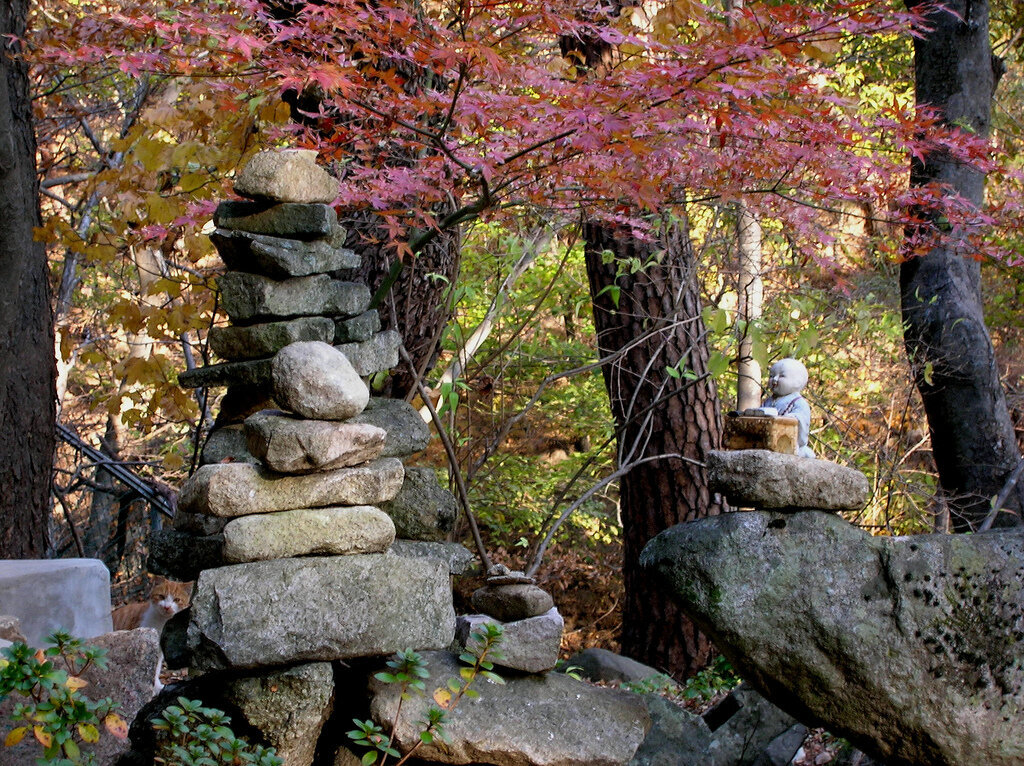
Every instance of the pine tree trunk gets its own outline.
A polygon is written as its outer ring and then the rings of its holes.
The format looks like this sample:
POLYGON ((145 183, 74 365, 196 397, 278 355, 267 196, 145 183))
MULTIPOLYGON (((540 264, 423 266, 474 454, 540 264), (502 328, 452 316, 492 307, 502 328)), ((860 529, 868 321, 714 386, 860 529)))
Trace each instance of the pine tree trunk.
POLYGON ((41 225, 35 169, 36 144, 33 130, 26 67, 11 54, 18 54, 18 44, 7 38, 24 36, 28 3, 24 0, 8 0, 0 11, 0 145, 0 286, 0 418, 0 558, 40 558, 47 554, 47 520, 55 435, 55 374, 53 327, 46 258, 43 246, 33 240, 33 228, 41 225))
MULTIPOLYGON (((629 349, 603 368, 611 408, 619 433, 619 466, 624 466, 647 457, 674 453, 699 462, 720 443, 722 424, 714 382, 707 374, 708 355, 693 254, 685 226, 674 226, 659 243, 644 242, 596 223, 585 226, 586 258, 600 356, 629 349), (635 273, 619 273, 619 266, 632 257, 647 265, 635 273), (665 367, 675 367, 682 372, 678 378, 668 374, 665 367)), ((710 658, 711 644, 661 588, 653 587, 638 565, 639 554, 650 539, 670 526, 721 511, 708 489, 706 474, 701 466, 675 457, 637 464, 620 481, 620 510, 624 541, 624 602, 622 647, 625 654, 682 679, 704 667, 710 658)))
MULTIPOLYGON (((951 524, 955 531, 976 530, 1021 458, 1001 385, 992 344, 983 316, 979 264, 959 241, 956 232, 952 232, 923 256, 909 258, 900 267, 900 283, 906 347, 925 406, 940 483, 950 509, 951 524)), ((980 136, 989 134, 991 100, 996 84, 996 65, 988 40, 988 0, 953 0, 927 16, 931 30, 915 40, 916 102, 940 109, 947 124, 969 124, 980 136)), ((910 183, 920 187, 936 181, 947 185, 976 206, 982 205, 985 175, 953 161, 948 156, 932 153, 924 162, 913 160, 910 183)), ((1019 483, 1005 505, 1019 512, 1024 505, 1024 485, 1019 483)), ((996 521, 1002 524, 1019 522, 1019 517, 1003 513, 996 521)))

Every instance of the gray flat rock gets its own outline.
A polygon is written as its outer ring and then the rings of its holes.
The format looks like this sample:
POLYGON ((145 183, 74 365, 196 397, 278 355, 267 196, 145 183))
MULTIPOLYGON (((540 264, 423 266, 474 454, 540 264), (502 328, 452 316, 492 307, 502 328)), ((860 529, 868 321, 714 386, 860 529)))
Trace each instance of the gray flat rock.
POLYGON ((536 585, 524 584, 510 584, 508 585, 485 585, 474 592, 471 599, 474 608, 485 614, 507 622, 542 615, 553 607, 553 599, 548 593, 536 585))
POLYGON ((404 539, 439 542, 445 540, 454 529, 458 516, 458 505, 451 492, 439 485, 435 471, 431 467, 406 467, 405 479, 401 489, 393 499, 381 505, 381 509, 391 517, 395 524, 398 536, 404 539))
POLYGON ((307 508, 335 506, 376 505, 389 499, 399 491, 404 475, 404 467, 398 459, 384 458, 360 466, 307 475, 292 476, 273 473, 250 464, 227 463, 201 466, 182 486, 179 496, 179 510, 223 517, 236 517, 250 514, 307 508))
POLYGON ((464 648, 471 645, 471 635, 488 623, 497 624, 503 629, 500 651, 501 657, 494 660, 495 666, 531 673, 540 673, 554 669, 558 661, 564 622, 556 607, 552 607, 548 612, 542 615, 512 622, 502 622, 486 615, 467 615, 458 617, 456 625, 456 641, 464 648))
POLYGON ((859 510, 866 504, 869 493, 868 479, 860 472, 828 461, 761 450, 709 451, 706 461, 710 488, 725 495, 730 505, 765 510, 859 510))
POLYGON ((380 457, 387 433, 372 425, 297 418, 278 411, 263 411, 250 416, 245 422, 248 450, 270 469, 280 473, 301 474, 352 466, 380 457))
POLYGON ((229 270, 260 274, 278 280, 360 267, 361 258, 356 252, 344 247, 347 232, 339 226, 335 226, 328 238, 309 241, 296 240, 222 229, 216 230, 209 236, 229 270))
POLYGON ((201 669, 254 668, 306 661, 323 661, 388 654, 406 648, 426 649, 448 646, 453 638, 455 620, 447 567, 439 562, 373 554, 353 556, 294 558, 235 565, 202 572, 193 599, 188 637, 196 667, 201 669))
POLYGON ((180 372, 178 376, 178 384, 184 388, 217 387, 231 386, 265 388, 269 388, 271 380, 271 358, 222 363, 180 372))
POLYGON ((465 574, 471 571, 477 563, 477 555, 461 544, 454 542, 431 542, 396 539, 389 549, 389 554, 412 558, 430 558, 446 563, 452 575, 456 576, 465 574))
POLYGON ((329 237, 337 223, 337 216, 333 208, 325 204, 311 204, 226 201, 219 204, 214 215, 214 223, 218 228, 244 231, 256 234, 263 234, 283 238, 316 239, 329 237))
POLYGON ((351 318, 335 320, 335 328, 334 343, 341 344, 353 342, 359 343, 369 340, 380 330, 381 324, 378 311, 373 309, 351 318))
POLYGON ((257 458, 250 453, 246 445, 246 438, 243 425, 239 423, 216 428, 211 431, 203 447, 199 464, 205 464, 225 462, 241 462, 258 463, 257 458))
POLYGON ((395 528, 389 517, 377 508, 369 506, 303 509, 245 516, 233 519, 224 528, 224 558, 229 564, 310 555, 345 555, 365 553, 380 553, 386 551, 395 538, 395 528))
POLYGON ((401 337, 397 331, 390 330, 377 333, 368 340, 360 343, 346 343, 334 346, 348 358, 356 372, 361 376, 368 376, 380 372, 386 371, 398 366, 401 337))
POLYGON ((245 272, 229 271, 218 278, 221 306, 230 319, 237 324, 247 324, 262 320, 283 319, 304 316, 356 316, 367 310, 371 296, 365 284, 333 280, 325 273, 279 280, 245 272))
POLYGON ((351 418, 350 422, 359 423, 368 423, 384 429, 388 434, 382 455, 386 457, 407 457, 425 449, 430 442, 430 430, 413 406, 402 400, 371 397, 362 413, 351 418))
POLYGON ((289 344, 302 341, 318 341, 329 343, 334 339, 335 328, 333 320, 326 317, 301 317, 296 319, 276 322, 270 322, 244 326, 212 327, 209 333, 209 344, 212 351, 223 359, 234 361, 272 356, 289 344))
POLYGON ((75 637, 89 638, 112 631, 109 571, 101 560, 81 559, 26 560, 0 560, 0 614, 16 617, 20 620, 21 630, 30 645, 38 647, 46 636, 60 628, 68 629, 75 637))

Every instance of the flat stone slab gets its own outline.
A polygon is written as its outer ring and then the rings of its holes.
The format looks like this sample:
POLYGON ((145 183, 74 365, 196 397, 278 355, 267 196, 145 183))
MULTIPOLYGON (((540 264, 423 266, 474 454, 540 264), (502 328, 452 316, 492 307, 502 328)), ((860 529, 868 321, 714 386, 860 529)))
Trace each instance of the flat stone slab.
POLYGON ((392 329, 374 334, 369 340, 359 343, 347 343, 334 346, 348 358, 356 372, 362 377, 389 370, 399 365, 399 348, 402 342, 400 334, 392 329))
POLYGON ((271 381, 271 358, 264 359, 228 362, 188 370, 178 373, 178 384, 184 388, 237 386, 269 388, 271 381))
POLYGON ((431 542, 396 539, 388 550, 389 554, 412 558, 431 558, 444 562, 448 567, 452 575, 456 576, 465 574, 471 571, 477 563, 477 555, 461 544, 454 542, 431 542))
POLYGON ((208 337, 211 350, 223 359, 234 361, 272 356, 289 344, 302 341, 318 341, 329 343, 333 341, 335 330, 334 321, 326 317, 303 317, 292 320, 262 323, 253 325, 216 327, 211 328, 208 337))
POLYGON ((395 498, 381 505, 381 509, 391 517, 395 524, 398 536, 404 539, 441 542, 454 530, 459 511, 454 495, 438 483, 437 476, 432 467, 406 467, 406 473, 403 485, 395 498))
POLYGON ((251 515, 233 519, 224 527, 224 558, 229 564, 310 555, 346 555, 364 553, 381 553, 387 550, 395 538, 395 528, 389 517, 377 508, 369 506, 303 509, 251 515))
POLYGON ((871 536, 831 513, 729 513, 676 526, 658 535, 645 548, 640 561, 654 583, 666 588, 744 677, 773 702, 808 725, 821 725, 889 766, 908 764, 1009 766, 1024 762, 1024 731, 1019 724, 1024 702, 1024 577, 1024 531, 1010 530, 968 535, 871 536))
POLYGON ((508 584, 504 585, 486 585, 476 590, 471 597, 473 607, 483 613, 507 622, 543 615, 553 607, 553 598, 538 586, 530 584, 508 584))
MULTIPOLYGON (((641 697, 625 692, 591 685, 557 673, 506 678, 505 686, 482 681, 474 686, 481 695, 476 699, 463 699, 451 714, 445 730, 450 736, 450 743, 438 741, 421 746, 415 755, 426 761, 453 764, 493 764, 497 766, 620 766, 629 762, 652 723, 641 697)), ((461 665, 449 652, 426 652, 425 657, 430 674, 426 695, 415 695, 403 702, 396 732, 396 747, 404 753, 420 740, 417 721, 425 717, 427 706, 433 704, 432 692, 450 678, 458 678, 461 665)), ((399 703, 399 688, 371 679, 371 715, 376 722, 391 726, 399 703)))
POLYGON ((860 510, 865 506, 869 495, 869 486, 866 478, 861 472, 828 461, 783 454, 764 450, 741 450, 737 451, 710 451, 706 459, 710 488, 725 495, 731 506, 750 507, 763 510, 860 510))
POLYGON ((387 433, 372 425, 297 418, 278 411, 263 411, 249 417, 245 423, 248 450, 269 468, 279 473, 302 474, 352 466, 380 457, 387 433))
POLYGON ((238 174, 233 185, 234 190, 238 195, 260 201, 303 203, 332 203, 338 194, 338 180, 334 178, 324 169, 316 164, 317 151, 313 150, 297 149, 271 149, 255 154, 238 174))
POLYGON ((326 204, 271 203, 246 201, 224 201, 219 204, 214 214, 215 227, 285 238, 316 239, 329 237, 337 224, 337 215, 333 208, 326 204))
POLYGON ((384 429, 388 434, 382 456, 387 457, 407 457, 423 450, 428 446, 430 439, 430 430, 414 407, 403 400, 371 397, 362 413, 351 418, 350 423, 368 423, 384 429))
POLYGON ((369 389, 345 356, 329 344, 311 341, 291 344, 274 357, 272 365, 272 395, 282 408, 308 419, 325 420, 347 420, 360 414, 369 402, 369 389))
POLYGON ((357 343, 369 340, 380 330, 381 326, 379 314, 375 308, 352 318, 335 320, 335 328, 334 343, 343 344, 353 342, 357 343))
POLYGON ((274 473, 250 464, 226 463, 201 466, 183 485, 179 494, 178 508, 186 512, 225 517, 237 517, 251 514, 307 508, 336 506, 376 505, 393 497, 401 486, 405 471, 401 461, 393 458, 383 458, 360 466, 313 474, 292 476, 274 473))
POLYGON ((258 274, 230 270, 217 278, 221 306, 232 322, 246 324, 269 319, 279 319, 303 316, 319 316, 330 317, 359 315, 367 310, 371 297, 368 287, 364 284, 334 280, 325 274, 296 277, 278 281, 258 274))
POLYGON ((486 623, 501 625, 503 632, 500 647, 501 658, 494 659, 495 666, 531 673, 541 673, 555 668, 558 661, 564 622, 556 607, 552 607, 548 612, 542 615, 512 622, 502 622, 486 615, 467 615, 458 617, 456 625, 456 640, 464 649, 471 645, 471 637, 473 633, 482 629, 486 623))
POLYGON ((17 617, 29 645, 39 647, 47 635, 60 628, 67 629, 75 637, 90 638, 112 631, 109 571, 103 563, 96 559, 53 559, 49 560, 0 560, 0 614, 17 617))
POLYGON ((336 225, 327 239, 307 241, 281 238, 224 229, 216 230, 209 236, 229 270, 260 274, 278 280, 360 267, 361 258, 357 253, 343 246, 347 236, 345 230, 336 225))
POLYGON ((295 558, 234 565, 202 572, 193 598, 188 638, 196 668, 205 670, 227 668, 245 669, 308 661, 323 661, 388 654, 406 648, 426 649, 448 646, 453 638, 455 618, 447 567, 440 562, 372 554, 354 556, 295 558))
POLYGON ((592 647, 583 650, 570 658, 567 664, 581 668, 581 675, 592 681, 608 683, 640 683, 645 681, 671 679, 660 671, 650 666, 603 648, 592 647))

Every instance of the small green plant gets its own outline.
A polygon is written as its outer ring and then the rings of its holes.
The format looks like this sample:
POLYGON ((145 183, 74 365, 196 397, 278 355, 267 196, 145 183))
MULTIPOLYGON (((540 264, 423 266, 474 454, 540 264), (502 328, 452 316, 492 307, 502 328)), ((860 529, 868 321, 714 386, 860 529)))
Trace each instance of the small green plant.
POLYGON ((482 677, 494 683, 504 684, 504 680, 494 672, 492 659, 500 659, 501 626, 488 622, 472 633, 466 647, 459 659, 467 665, 460 670, 459 677, 450 679, 433 693, 434 706, 428 708, 425 718, 419 721, 419 741, 403 756, 395 747, 395 739, 403 703, 414 695, 424 695, 429 674, 423 656, 410 649, 399 652, 386 664, 391 670, 375 674, 375 678, 387 684, 399 684, 400 697, 389 737, 375 721, 353 719, 356 728, 346 734, 357 745, 368 749, 361 759, 363 766, 370 766, 380 760, 380 766, 386 764, 389 757, 400 758, 394 766, 401 766, 423 745, 438 739, 447 742, 445 727, 449 715, 463 697, 478 698, 480 693, 471 687, 478 678, 482 677))
POLYGON ((9 747, 19 744, 29 733, 42 749, 42 755, 35 763, 47 766, 74 766, 95 764, 93 753, 83 750, 83 745, 99 742, 101 725, 113 735, 122 739, 127 736, 127 724, 116 712, 117 705, 109 697, 94 702, 79 693, 89 683, 80 676, 92 665, 104 669, 106 651, 97 647, 88 646, 65 631, 57 631, 46 638, 46 648, 34 649, 19 641, 4 649, 0 661, 0 702, 13 693, 29 700, 14 706, 11 717, 16 722, 25 722, 9 731, 3 743, 9 747))
POLYGON ((633 682, 623 682, 620 687, 625 690, 640 694, 656 694, 664 696, 673 696, 679 694, 681 690, 679 684, 669 676, 661 673, 633 682))
POLYGON ((738 685, 741 680, 736 674, 729 661, 722 656, 718 656, 713 661, 711 665, 688 679, 683 689, 683 698, 690 700, 696 699, 708 700, 720 693, 728 691, 738 685))
POLYGON ((283 762, 274 749, 252 744, 236 736, 228 726, 231 718, 219 709, 203 707, 201 702, 179 697, 176 705, 168 706, 163 712, 163 717, 153 720, 153 728, 157 731, 158 741, 154 762, 174 766, 240 766, 245 763, 257 766, 281 766, 283 762))

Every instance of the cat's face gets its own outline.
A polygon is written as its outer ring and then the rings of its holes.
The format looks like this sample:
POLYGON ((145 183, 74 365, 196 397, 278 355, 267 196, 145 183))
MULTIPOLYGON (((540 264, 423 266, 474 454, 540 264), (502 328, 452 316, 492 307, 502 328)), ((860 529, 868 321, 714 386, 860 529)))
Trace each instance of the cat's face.
POLYGON ((155 582, 151 592, 150 601, 162 614, 168 618, 176 614, 189 605, 193 582, 184 583, 166 580, 161 578, 155 582))

